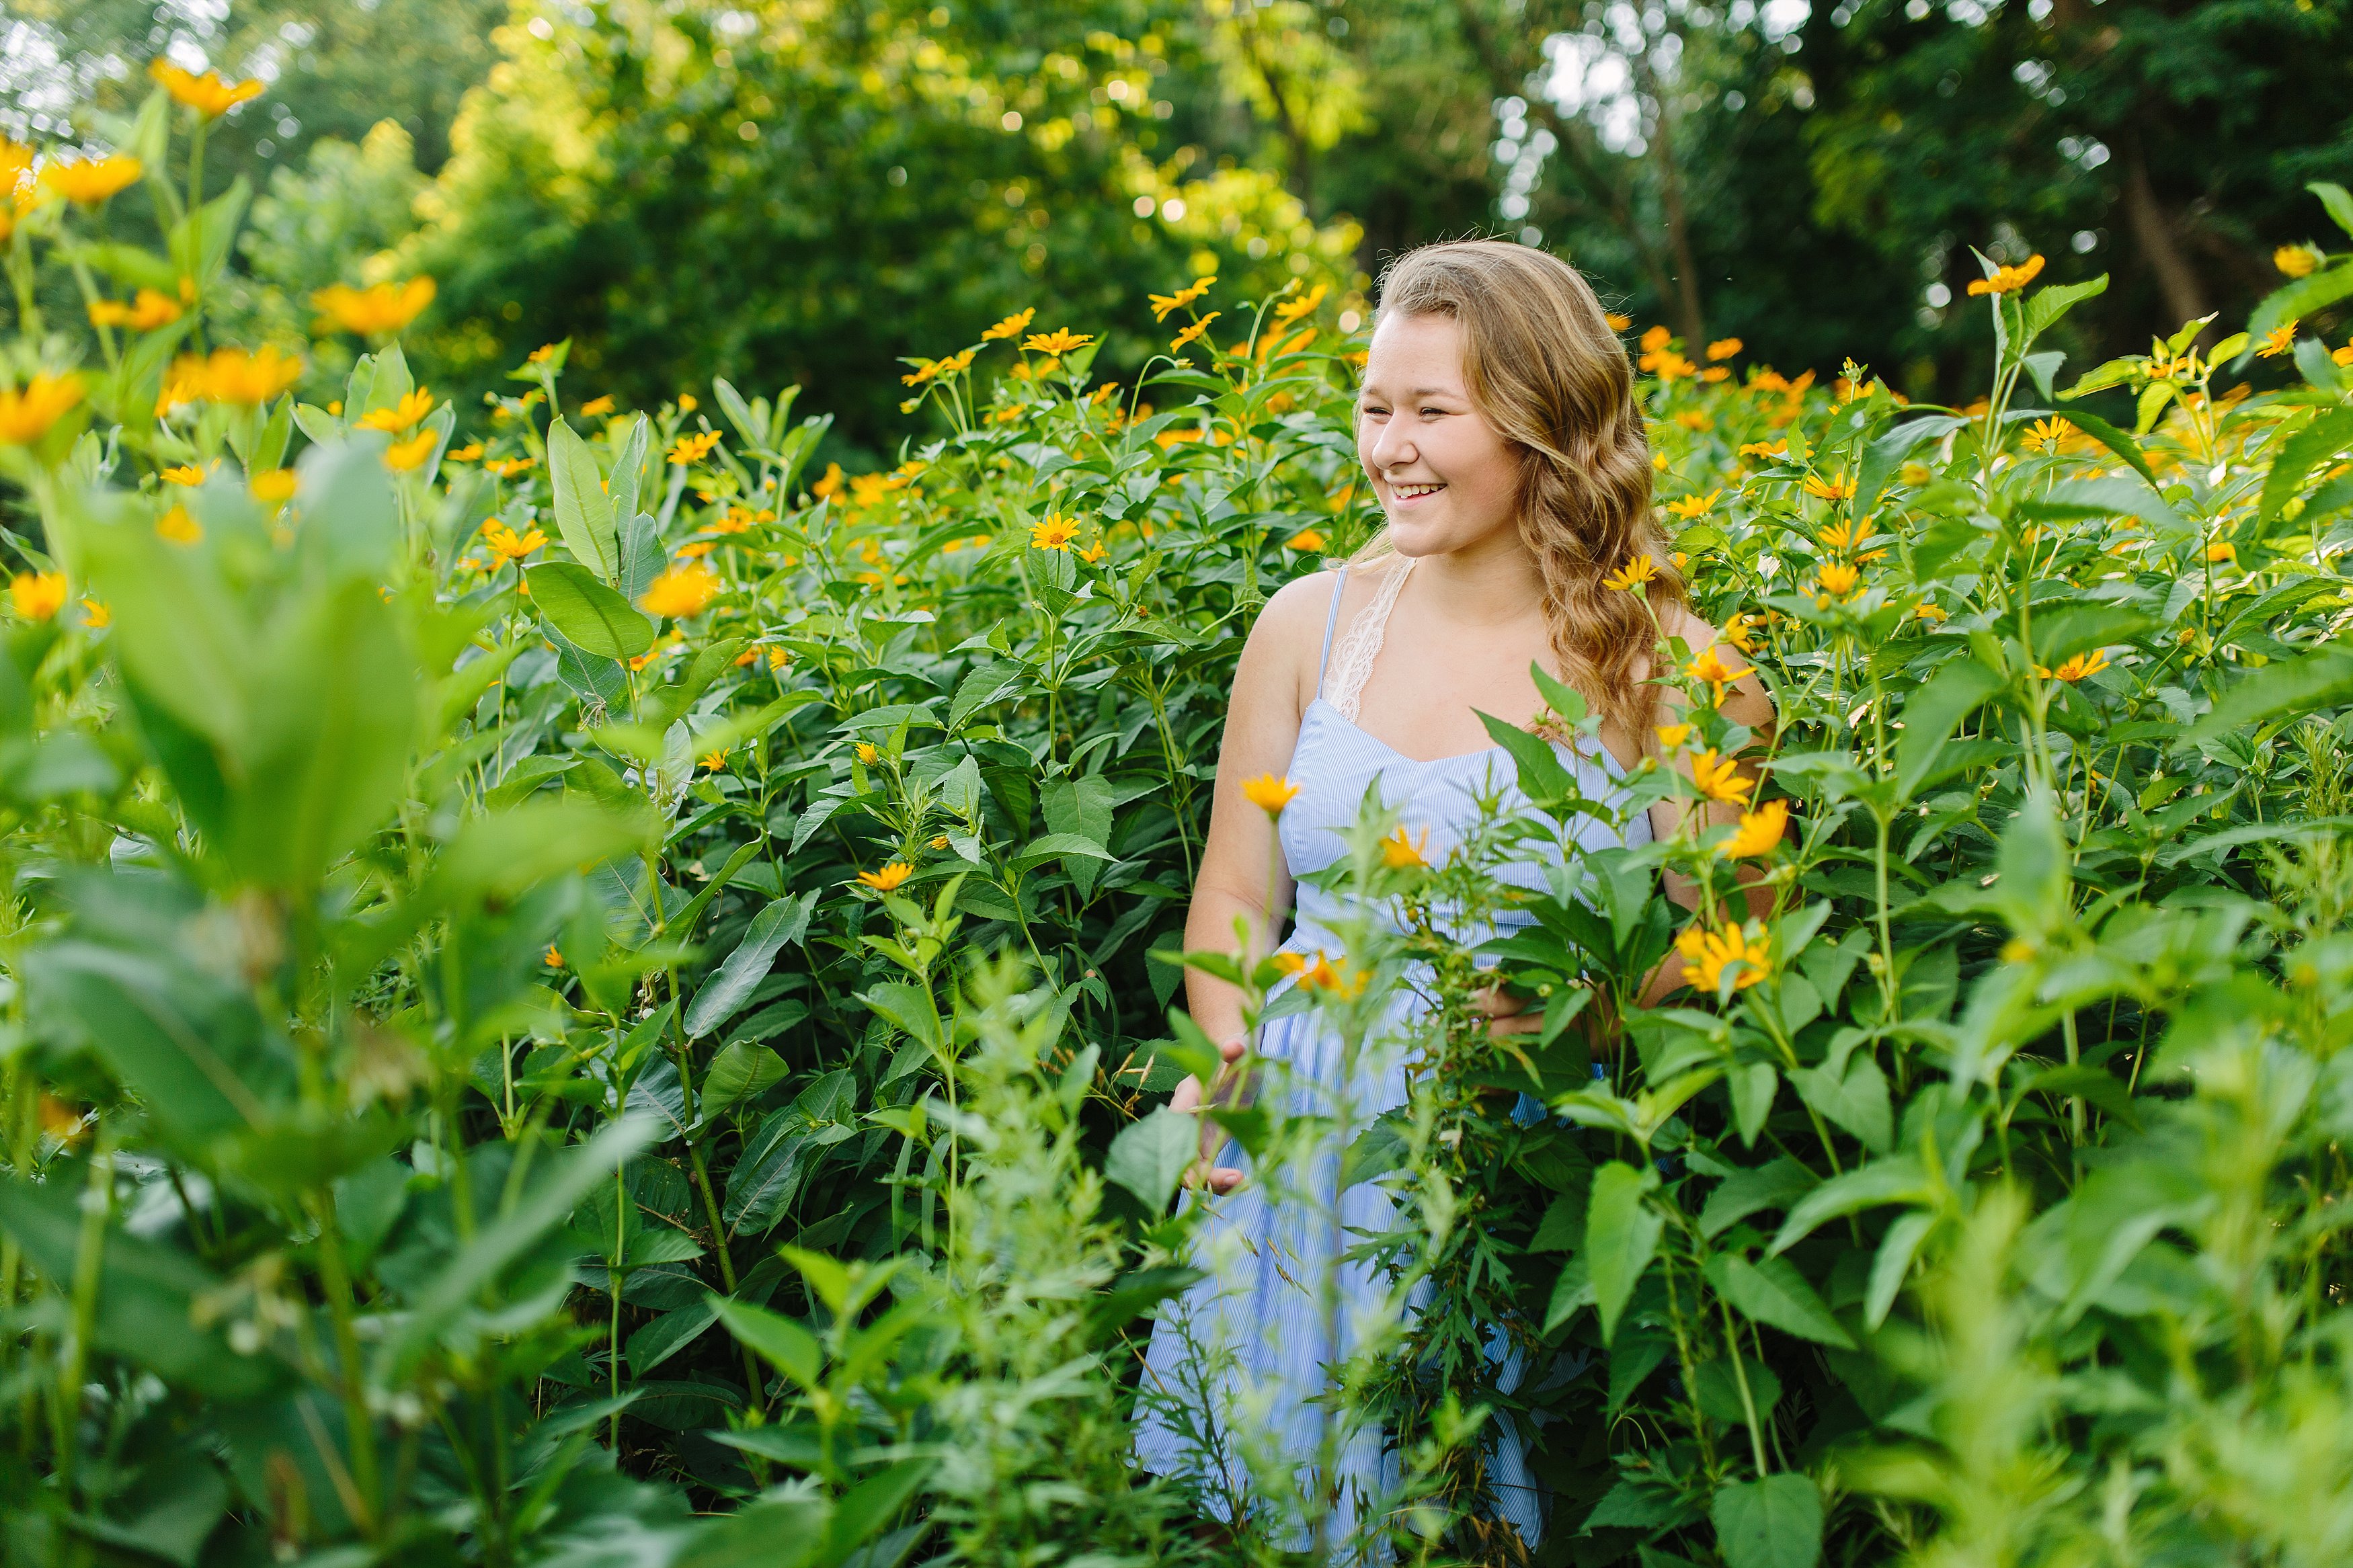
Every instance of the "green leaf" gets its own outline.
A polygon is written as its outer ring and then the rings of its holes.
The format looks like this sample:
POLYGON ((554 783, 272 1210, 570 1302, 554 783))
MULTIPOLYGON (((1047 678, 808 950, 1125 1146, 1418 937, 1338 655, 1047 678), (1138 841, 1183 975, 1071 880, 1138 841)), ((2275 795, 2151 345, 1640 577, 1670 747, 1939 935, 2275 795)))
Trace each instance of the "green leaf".
POLYGON ((2353 236, 2353 195, 2343 186, 2330 182, 2316 181, 2306 184, 2306 188, 2319 198, 2329 216, 2348 236, 2353 236))
POLYGON ((1734 1308, 1754 1320, 1811 1341, 1841 1349, 1854 1349, 1852 1340, 1832 1316, 1817 1293, 1788 1259, 1776 1255, 1754 1265, 1736 1254, 1722 1253, 1708 1259, 1706 1276, 1734 1308))
MULTIPOLYGON (((609 514, 618 528, 639 516, 640 489, 650 440, 650 423, 643 414, 634 416, 628 434, 613 461, 607 506, 609 514)), ((617 550, 616 562, 624 561, 623 553, 617 550)))
POLYGON ((1637 1282, 1655 1257, 1665 1222, 1643 1199, 1658 1184, 1657 1173, 1647 1166, 1639 1171, 1620 1162, 1610 1162, 1598 1170, 1588 1207, 1585 1252, 1605 1344, 1610 1341, 1637 1282))
POLYGON ((1709 1512, 1727 1568, 1815 1568, 1820 1556, 1824 1517, 1819 1490, 1810 1477, 1786 1473, 1718 1489, 1709 1512))
POLYGON ((820 1385, 823 1349, 817 1336, 797 1321, 751 1304, 712 1295, 707 1297, 716 1317, 739 1342, 809 1392, 820 1385))
POLYGON ((724 1047, 712 1062, 701 1086, 700 1110, 705 1119, 717 1116, 738 1101, 759 1094, 788 1076, 790 1068, 772 1047, 748 1040, 737 1040, 724 1047))
POLYGON ((1717 1186, 1703 1207, 1698 1222, 1701 1236, 1711 1239, 1749 1215, 1766 1209, 1786 1209, 1817 1184, 1817 1177, 1796 1161, 1784 1155, 1759 1168, 1737 1170, 1717 1186))
POLYGON ((1889 1227, 1874 1258, 1865 1294, 1863 1312, 1866 1326, 1874 1331, 1883 1322, 1908 1274, 1920 1246, 1934 1226, 1935 1216, 1920 1210, 1900 1215, 1889 1227))
MULTIPOLYGON (((604 489, 604 477, 588 445, 559 416, 549 427, 547 447, 554 510, 562 541, 578 563, 608 584, 617 583, 619 565, 613 505, 604 489)), ((535 580, 532 589, 534 598, 540 593, 535 580)), ((584 642, 593 651, 605 651, 584 642)))
POLYGON ((789 942, 797 941, 807 930, 817 895, 814 890, 806 895, 772 900, 754 918, 738 945, 697 993, 686 1014, 683 1025, 691 1039, 710 1035, 744 1005, 768 971, 776 953, 789 942))
POLYGON ((2038 290, 2024 302, 2024 336, 2031 340, 2059 320, 2075 304, 2104 293, 2108 284, 2108 275, 2103 274, 2082 283, 2048 286, 2038 290))
POLYGON ((2242 677, 2200 721, 2183 732, 2174 745, 2176 752, 2191 752, 2204 742, 2287 715, 2294 716, 2353 704, 2353 649, 2331 644, 2297 658, 2274 664, 2242 677))
POLYGON ((2307 318, 2353 293, 2353 261, 2341 261, 2333 266, 2292 281, 2263 299, 2251 317, 2246 329, 2251 338, 2260 340, 2285 322, 2307 318))
POLYGON ((2308 425, 2288 437, 2279 448, 2263 483, 2259 516, 2266 526, 2278 518, 2287 502, 2298 493, 2314 468, 2353 444, 2353 407, 2325 412, 2308 425))
POLYGON ((1927 1174, 1917 1156, 1906 1153, 1882 1159, 1824 1182, 1796 1205, 1771 1245, 1770 1253, 1777 1257, 1827 1221, 1885 1204, 1926 1204, 1933 1195, 1927 1174))
POLYGON ((2109 475, 2105 477, 2068 479, 2054 485, 2045 497, 2020 503, 2019 513, 2028 517, 2061 520, 2127 514, 2147 522, 2160 540, 2179 541, 2195 535, 2195 526, 2180 516, 2147 482, 2134 475, 2109 475))
POLYGON ((1892 1110, 1886 1080, 1875 1063, 1865 1055, 1849 1062, 1842 1076, 1833 1074, 1829 1065, 1793 1071, 1788 1077, 1809 1106, 1857 1138, 1874 1153, 1887 1153, 1893 1136, 1892 1110))
POLYGON ((1928 684, 1911 697, 1903 709, 1904 730, 1897 744, 1897 777, 1901 796, 1908 801, 1962 720, 2006 684, 2000 677, 1973 658, 1963 657, 1949 660, 1928 684))
POLYGON ((575 563, 548 562, 526 569, 531 598, 542 616, 572 644, 587 654, 619 661, 635 658, 652 647, 656 626, 586 568, 575 563))
POLYGON ((2127 433, 2103 418, 2084 410, 2071 410, 2064 416, 2067 420, 2099 441, 2112 452, 2125 461, 2153 486, 2157 481, 2155 471, 2136 440, 2127 433))
POLYGON ((1182 1114, 1162 1107, 1122 1130, 1113 1142, 1103 1166, 1105 1177, 1134 1194, 1155 1217, 1164 1213, 1188 1167, 1200 1157, 1201 1127, 1198 1116, 1182 1114))

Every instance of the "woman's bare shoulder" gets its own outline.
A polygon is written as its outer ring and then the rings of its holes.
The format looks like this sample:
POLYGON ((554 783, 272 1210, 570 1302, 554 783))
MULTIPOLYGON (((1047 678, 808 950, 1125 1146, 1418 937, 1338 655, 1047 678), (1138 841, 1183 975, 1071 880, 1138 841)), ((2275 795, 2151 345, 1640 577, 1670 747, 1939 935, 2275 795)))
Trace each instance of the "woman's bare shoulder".
POLYGON ((1312 694, 1316 664, 1341 575, 1333 570, 1308 573, 1283 585, 1269 598, 1250 629, 1242 658, 1258 679, 1280 688, 1285 681, 1312 694))

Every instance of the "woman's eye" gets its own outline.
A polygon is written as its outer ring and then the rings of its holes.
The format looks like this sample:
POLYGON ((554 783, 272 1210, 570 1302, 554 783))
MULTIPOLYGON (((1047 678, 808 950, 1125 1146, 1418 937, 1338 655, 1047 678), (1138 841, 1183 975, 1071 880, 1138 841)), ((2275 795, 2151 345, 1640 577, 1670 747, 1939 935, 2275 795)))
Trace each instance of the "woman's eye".
POLYGON ((1432 406, 1425 406, 1419 411, 1425 417, 1434 417, 1442 416, 1445 410, 1432 406))

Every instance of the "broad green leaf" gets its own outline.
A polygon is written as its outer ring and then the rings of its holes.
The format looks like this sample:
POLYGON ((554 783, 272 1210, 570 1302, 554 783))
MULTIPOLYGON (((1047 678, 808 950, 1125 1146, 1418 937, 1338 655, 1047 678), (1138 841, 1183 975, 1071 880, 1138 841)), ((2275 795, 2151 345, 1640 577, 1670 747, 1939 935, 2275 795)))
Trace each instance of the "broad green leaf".
POLYGON ((1597 1171, 1588 1208, 1584 1258, 1587 1261, 1605 1344, 1611 1339, 1635 1286, 1654 1258, 1665 1221, 1644 1202, 1644 1195, 1658 1184, 1657 1172, 1647 1167, 1640 1171, 1620 1162, 1609 1162, 1597 1171))
POLYGON ((650 440, 651 424, 642 413, 633 416, 628 433, 613 460, 607 505, 617 531, 639 515, 640 489, 650 440))
POLYGON ((2279 662, 2241 677, 2200 720, 2183 732, 2173 747, 2177 752, 2193 751, 2203 742, 2281 718, 2337 708, 2353 703, 2353 650, 2330 644, 2296 658, 2279 662))
POLYGON ((1155 1218, 1166 1210, 1186 1171, 1198 1157, 1202 1129, 1198 1116, 1176 1113, 1163 1106, 1124 1128, 1113 1140, 1103 1166, 1105 1178, 1129 1190, 1155 1218))
POLYGON ((1723 1253, 1709 1258, 1706 1275, 1731 1305, 1746 1316, 1799 1337, 1841 1349, 1853 1349, 1853 1342, 1823 1304, 1819 1295, 1788 1258, 1775 1256, 1754 1265, 1737 1254, 1723 1253))
POLYGON ((767 972, 777 951, 807 931, 817 893, 772 900, 755 917, 736 947, 698 991, 686 1014, 684 1025, 688 1037, 698 1039, 713 1032, 745 1004, 767 972))
POLYGON ((1777 1257, 1827 1221, 1885 1204, 1923 1204, 1934 1195, 1927 1173, 1916 1155, 1905 1153, 1885 1158, 1823 1182, 1792 1208, 1768 1250, 1777 1257))
POLYGON ((1712 1239, 1747 1216, 1766 1209, 1785 1209, 1819 1184, 1816 1176, 1795 1160, 1784 1155, 1759 1168, 1737 1170, 1717 1186, 1703 1207, 1697 1223, 1702 1237, 1712 1239))
MULTIPOLYGON (((559 417, 551 424, 547 443, 550 478, 556 520, 563 542, 579 563, 607 584, 617 583, 619 563, 613 505, 604 488, 604 476, 589 446, 559 417)), ((539 590, 535 581, 532 591, 536 598, 539 590)))
POLYGON ((2353 236, 2353 195, 2342 185, 2331 182, 2316 181, 2306 183, 2306 188, 2318 198, 2333 221, 2349 236, 2353 236))
POLYGON ((531 601, 545 619, 583 652, 608 659, 626 660, 644 653, 653 644, 656 629, 653 622, 636 609, 587 568, 575 563, 550 562, 527 568, 531 601))
POLYGON ((2077 284, 2047 286, 2035 291, 2024 303, 2024 333, 2028 339, 2034 338, 2064 315, 2075 304, 2105 292, 2108 281, 2107 274, 2077 284))
POLYGON ((736 1339, 806 1390, 815 1390, 820 1384, 824 1352, 817 1336, 799 1321, 754 1305, 712 1295, 706 1297, 716 1317, 736 1339))
POLYGON ((2287 321, 2311 318, 2326 308, 2353 293, 2353 261, 2343 261, 2292 281, 2263 298, 2249 319, 2247 329, 2250 337, 2259 341, 2287 321))
POLYGON ((718 1115, 740 1100, 757 1095, 787 1077, 790 1068, 772 1047, 748 1040, 736 1040, 724 1047, 712 1062, 701 1087, 699 1110, 705 1119, 718 1115))
POLYGON ((1805 1475, 1783 1473, 1718 1489, 1711 1504, 1710 1516, 1727 1568, 1815 1568, 1821 1555, 1823 1520, 1820 1494, 1814 1482, 1805 1475))
POLYGON ((1906 801, 1933 765, 1938 754, 1964 718, 2004 686, 2002 679, 1975 659, 1964 657, 1948 660, 1925 688, 1908 699, 1903 710, 1904 729, 1897 744, 1897 775, 1900 791, 1906 801))
POLYGON ((2353 407, 2328 411, 2286 438, 2274 458, 2263 484, 2259 515, 2265 525, 2278 518, 2288 501, 2299 493, 2314 468, 2353 445, 2353 407))
POLYGON ((1900 1216, 1890 1226, 1875 1255, 1865 1294, 1863 1311, 1865 1327, 1876 1331, 1885 1320, 1910 1271, 1915 1257, 1935 1223, 1935 1215, 1916 1211, 1900 1216))
POLYGON ((1855 1137, 1875 1154, 1887 1153, 1893 1136, 1892 1110, 1886 1080, 1873 1061, 1864 1055, 1848 1063, 1843 1075, 1834 1074, 1829 1065, 1792 1072, 1789 1079, 1808 1105, 1855 1137))

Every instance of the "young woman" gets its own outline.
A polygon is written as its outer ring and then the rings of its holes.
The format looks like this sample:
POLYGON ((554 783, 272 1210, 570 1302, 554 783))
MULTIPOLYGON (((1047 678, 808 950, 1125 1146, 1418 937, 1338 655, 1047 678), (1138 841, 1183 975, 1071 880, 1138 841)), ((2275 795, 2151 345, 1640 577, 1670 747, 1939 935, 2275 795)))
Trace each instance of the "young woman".
MULTIPOLYGON (((1292 881, 1340 858, 1339 835, 1375 781, 1436 860, 1472 816, 1474 790, 1513 772, 1477 713, 1531 721, 1544 706, 1529 669, 1538 660, 1602 715, 1599 756, 1561 752, 1589 798, 1603 799, 1648 755, 1676 697, 1648 684, 1662 636, 1708 650, 1740 676, 1723 699, 1727 716, 1761 732, 1773 712, 1746 661, 1691 612, 1649 505, 1651 465, 1626 354, 1583 277, 1550 255, 1506 242, 1433 245, 1405 256, 1386 273, 1356 417, 1359 458, 1388 523, 1383 537, 1344 569, 1296 580, 1271 598, 1250 636, 1234 679, 1207 848, 1187 919, 1187 947, 1228 948, 1239 916, 1264 941, 1300 893, 1289 952, 1340 947, 1320 924, 1329 895, 1292 881), (1283 876, 1266 902, 1277 826, 1242 794, 1242 782, 1271 773, 1300 788, 1279 821, 1283 876), (1645 604, 1603 580, 1642 554, 1655 563, 1645 604)), ((1332 1257, 1328 1224, 1260 1197, 1230 1144, 1203 1173, 1215 1207, 1195 1260, 1212 1273, 1162 1312, 1149 1347, 1136 1447, 1147 1469, 1203 1479, 1212 1510, 1225 1514, 1246 1488, 1225 1442, 1202 1440, 1244 1419, 1302 1468, 1317 1456, 1329 1369, 1348 1349, 1328 1343, 1311 1281, 1335 1267, 1351 1300, 1378 1301, 1385 1282, 1332 1257), (1221 1347, 1219 1373, 1202 1366, 1203 1346, 1221 1347)), ((1339 1074, 1336 1044, 1311 1013, 1268 1025, 1257 1047, 1310 1083, 1339 1074)), ((1532 1546, 1543 1517, 1516 1434, 1499 1431, 1487 1450, 1501 1513, 1532 1546)), ((1235 1064, 1246 1048, 1240 997, 1231 987, 1194 972, 1187 979, 1190 1014, 1235 1064)), ((1366 1434, 1342 1457, 1337 1474, 1302 1476, 1312 1493, 1364 1499, 1377 1495, 1383 1463, 1377 1434, 1366 1434)), ((1683 805, 1665 802, 1620 831, 1589 818, 1579 837, 1589 848, 1672 833, 1683 805)), ((1387 1195, 1362 1184, 1340 1198, 1344 1225, 1357 1235, 1384 1228, 1387 1195)), ((1403 1074, 1349 1087, 1360 1119, 1403 1103, 1403 1074)), ((1487 1002, 1498 1032, 1530 1032, 1540 1019, 1498 994, 1487 1002)), ((1188 1080, 1171 1107, 1197 1110, 1205 1090, 1188 1080)), ((1678 959, 1649 988, 1653 998, 1681 984, 1678 959)), ((1390 1016, 1409 1018, 1420 1003, 1401 990, 1390 1016)), ((1694 889, 1669 887, 1688 907, 1694 889)))

